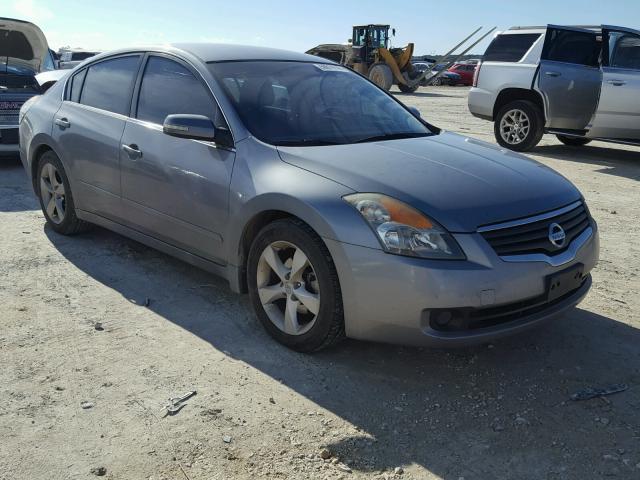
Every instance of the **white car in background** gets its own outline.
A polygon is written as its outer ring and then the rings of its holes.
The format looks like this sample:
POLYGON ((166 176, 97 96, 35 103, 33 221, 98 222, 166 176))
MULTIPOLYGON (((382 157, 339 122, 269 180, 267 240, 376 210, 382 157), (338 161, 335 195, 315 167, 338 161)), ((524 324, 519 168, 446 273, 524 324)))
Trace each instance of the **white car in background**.
POLYGON ((85 60, 95 56, 102 52, 98 51, 89 51, 81 49, 60 49, 57 54, 59 58, 58 63, 58 68, 63 70, 66 69, 72 69, 81 63, 85 60))

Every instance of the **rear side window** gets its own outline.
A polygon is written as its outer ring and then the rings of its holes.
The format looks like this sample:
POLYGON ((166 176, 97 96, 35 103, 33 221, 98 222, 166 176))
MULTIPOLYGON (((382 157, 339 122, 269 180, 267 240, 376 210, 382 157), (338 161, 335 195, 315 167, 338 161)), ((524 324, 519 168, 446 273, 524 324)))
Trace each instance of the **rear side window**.
POLYGON ((215 121, 216 108, 213 99, 201 81, 196 78, 189 70, 177 62, 161 57, 151 56, 146 66, 140 90, 137 114, 138 119, 162 125, 167 115, 174 114, 191 114, 204 115, 215 121))
POLYGON ((591 66, 595 67, 599 65, 599 61, 601 45, 596 34, 588 32, 558 29, 549 29, 543 50, 542 59, 547 60, 575 64, 591 66))
POLYGON ((129 115, 131 94, 134 82, 138 69, 140 56, 135 55, 107 60, 91 65, 87 70, 86 76, 80 99, 80 103, 97 108, 124 115, 129 115))
POLYGON ((68 100, 78 103, 80 100, 80 96, 83 82, 86 76, 87 71, 88 70, 84 69, 73 76, 70 83, 69 91, 68 96, 68 100))
POLYGON ((486 51, 483 60, 486 61, 513 62, 517 62, 521 60, 534 43, 540 36, 540 34, 503 34, 496 37, 489 46, 486 51))

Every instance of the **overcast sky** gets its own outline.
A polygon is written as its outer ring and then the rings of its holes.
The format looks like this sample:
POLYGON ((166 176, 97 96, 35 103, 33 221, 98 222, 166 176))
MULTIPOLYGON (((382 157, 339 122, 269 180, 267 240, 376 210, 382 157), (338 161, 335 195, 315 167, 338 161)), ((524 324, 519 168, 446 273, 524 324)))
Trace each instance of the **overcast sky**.
MULTIPOLYGON (((136 44, 187 41, 203 41, 260 45, 304 51, 320 43, 344 43, 351 37, 351 26, 355 24, 388 23, 397 29, 397 34, 393 41, 394 46, 402 46, 411 41, 416 44, 416 54, 444 53, 478 26, 505 28, 513 25, 572 24, 615 24, 640 29, 640 0, 552 0, 510 1, 488 0, 477 1, 383 0, 320 1, 290 0, 200 0, 102 0, 0 0, 0 15, 34 21, 42 28, 52 48, 56 50, 63 45, 93 49, 105 50, 136 44)), ((485 41, 473 51, 481 54, 486 46, 485 41)))

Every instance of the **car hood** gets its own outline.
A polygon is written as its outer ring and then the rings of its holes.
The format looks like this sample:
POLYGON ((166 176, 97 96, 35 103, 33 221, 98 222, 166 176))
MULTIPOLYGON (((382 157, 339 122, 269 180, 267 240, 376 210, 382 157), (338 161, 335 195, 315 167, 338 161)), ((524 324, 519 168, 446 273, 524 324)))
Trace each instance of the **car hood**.
POLYGON ((18 75, 33 75, 45 69, 46 59, 50 55, 47 40, 39 27, 32 23, 14 19, 0 18, 0 72, 18 75))
POLYGON ((452 232, 474 232, 480 226, 529 216, 564 206, 581 198, 580 193, 569 181, 553 170, 531 159, 488 143, 446 132, 428 137, 325 147, 277 147, 283 161, 336 181, 358 192, 372 192, 385 194, 406 202, 430 216, 452 232))

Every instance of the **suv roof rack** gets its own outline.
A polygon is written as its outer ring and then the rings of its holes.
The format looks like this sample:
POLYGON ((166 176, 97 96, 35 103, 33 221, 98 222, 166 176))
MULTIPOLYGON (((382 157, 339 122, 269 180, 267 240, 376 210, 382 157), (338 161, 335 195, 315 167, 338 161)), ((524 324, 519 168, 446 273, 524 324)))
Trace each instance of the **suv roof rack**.
MULTIPOLYGON (((539 25, 537 26, 514 26, 509 28, 508 30, 525 30, 546 29, 549 25, 539 25)), ((603 27, 600 25, 567 25, 568 27, 599 30, 603 27)))

